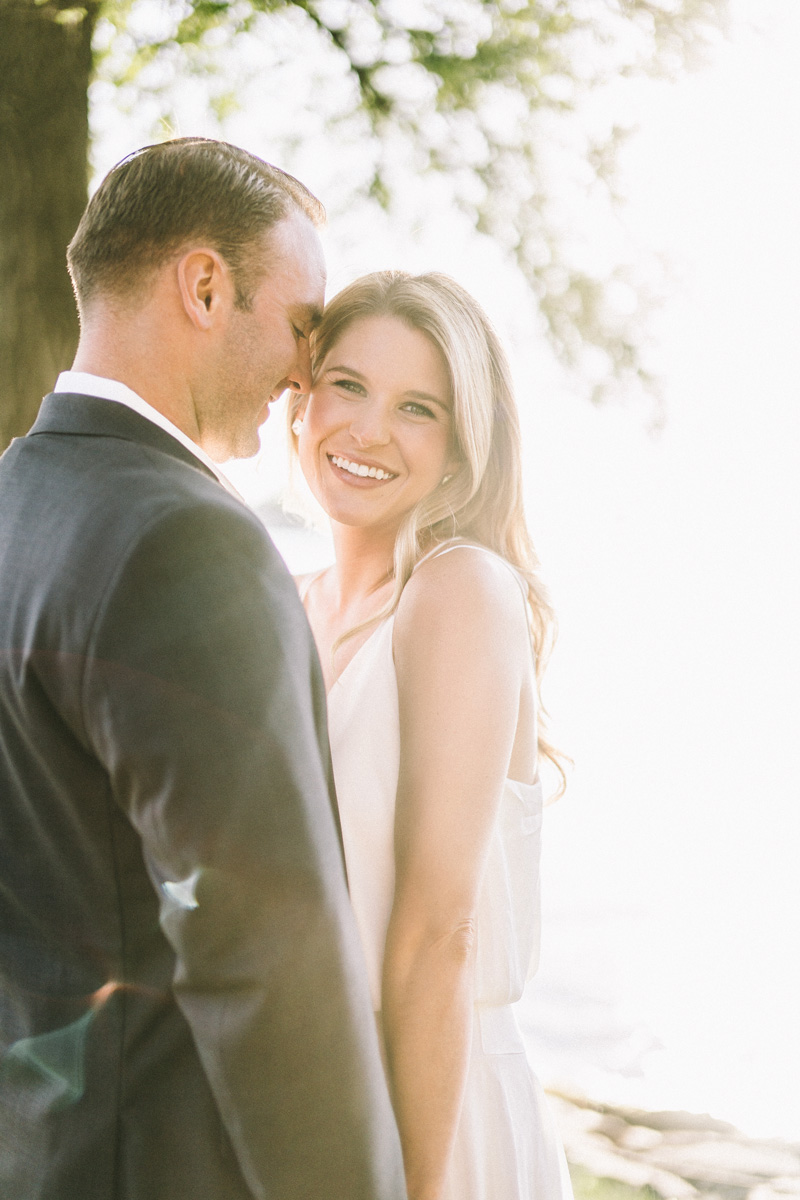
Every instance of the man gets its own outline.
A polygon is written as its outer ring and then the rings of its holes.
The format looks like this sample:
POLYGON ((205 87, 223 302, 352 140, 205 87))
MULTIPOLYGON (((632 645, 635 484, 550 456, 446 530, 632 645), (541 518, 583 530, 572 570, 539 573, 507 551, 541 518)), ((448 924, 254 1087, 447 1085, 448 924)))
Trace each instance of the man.
POLYGON ((214 460, 252 453, 270 402, 285 390, 310 388, 309 336, 323 303, 324 265, 316 230, 322 207, 297 181, 235 147, 197 138, 146 148, 114 168, 91 201, 70 247, 69 261, 82 321, 75 369, 61 376, 29 435, 13 443, 0 464, 0 1195, 11 1200, 398 1200, 404 1193, 399 1145, 381 1070, 370 1004, 346 893, 332 792, 320 671, 292 582, 259 522, 227 488, 214 460))

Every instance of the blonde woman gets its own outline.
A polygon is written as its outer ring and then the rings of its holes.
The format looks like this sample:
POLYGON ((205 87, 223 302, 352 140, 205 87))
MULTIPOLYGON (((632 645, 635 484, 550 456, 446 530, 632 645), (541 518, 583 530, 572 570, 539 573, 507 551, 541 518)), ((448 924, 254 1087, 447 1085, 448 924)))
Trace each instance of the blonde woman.
POLYGON ((537 670, 544 658, 552 616, 535 574, 536 561, 523 518, 518 424, 506 360, 492 327, 475 301, 447 276, 382 272, 360 279, 333 299, 313 340, 314 382, 310 396, 295 398, 290 415, 293 438, 307 482, 331 520, 336 554, 334 566, 299 583, 327 680, 331 742, 351 896, 367 960, 374 1006, 402 1144, 410 1200, 562 1200, 572 1196, 564 1159, 538 1082, 529 1068, 513 1008, 537 962, 539 917, 538 872, 542 796, 538 756, 553 757, 537 728, 537 670))

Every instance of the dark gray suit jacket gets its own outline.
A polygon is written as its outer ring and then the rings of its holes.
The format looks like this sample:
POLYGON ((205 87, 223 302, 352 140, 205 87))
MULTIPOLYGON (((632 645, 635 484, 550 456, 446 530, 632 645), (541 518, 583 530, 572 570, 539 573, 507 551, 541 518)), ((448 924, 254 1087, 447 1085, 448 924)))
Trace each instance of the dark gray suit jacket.
POLYGON ((47 397, 31 434, 13 443, 0 462, 0 1194, 16 1200, 393 1200, 405 1196, 399 1145, 380 1065, 361 957, 347 899, 331 780, 322 683, 310 633, 291 579, 258 520, 170 435, 119 403, 62 393, 47 397))

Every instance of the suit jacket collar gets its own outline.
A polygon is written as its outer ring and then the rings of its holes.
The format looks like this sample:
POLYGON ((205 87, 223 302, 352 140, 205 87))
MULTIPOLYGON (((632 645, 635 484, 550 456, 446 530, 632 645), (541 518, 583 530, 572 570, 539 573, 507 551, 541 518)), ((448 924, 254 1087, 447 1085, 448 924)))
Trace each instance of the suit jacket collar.
POLYGON ((117 438, 149 446, 200 470, 219 482, 213 472, 197 457, 166 431, 125 405, 97 397, 59 391, 45 396, 35 422, 27 436, 43 434, 60 434, 117 438))

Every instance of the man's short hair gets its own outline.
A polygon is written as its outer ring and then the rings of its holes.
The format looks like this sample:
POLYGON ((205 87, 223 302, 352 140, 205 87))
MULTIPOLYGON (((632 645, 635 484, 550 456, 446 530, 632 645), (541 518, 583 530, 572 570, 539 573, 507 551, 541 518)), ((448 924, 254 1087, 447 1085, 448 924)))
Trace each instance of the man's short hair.
POLYGON ((324 207, 297 179, 239 147, 214 139, 182 138, 146 147, 126 157, 109 172, 89 203, 68 249, 68 263, 79 310, 98 294, 120 297, 134 293, 154 270, 187 244, 204 244, 216 250, 227 262, 235 282, 237 307, 248 309, 263 270, 263 256, 254 253, 258 241, 278 222, 297 209, 318 226, 324 222, 324 207))

